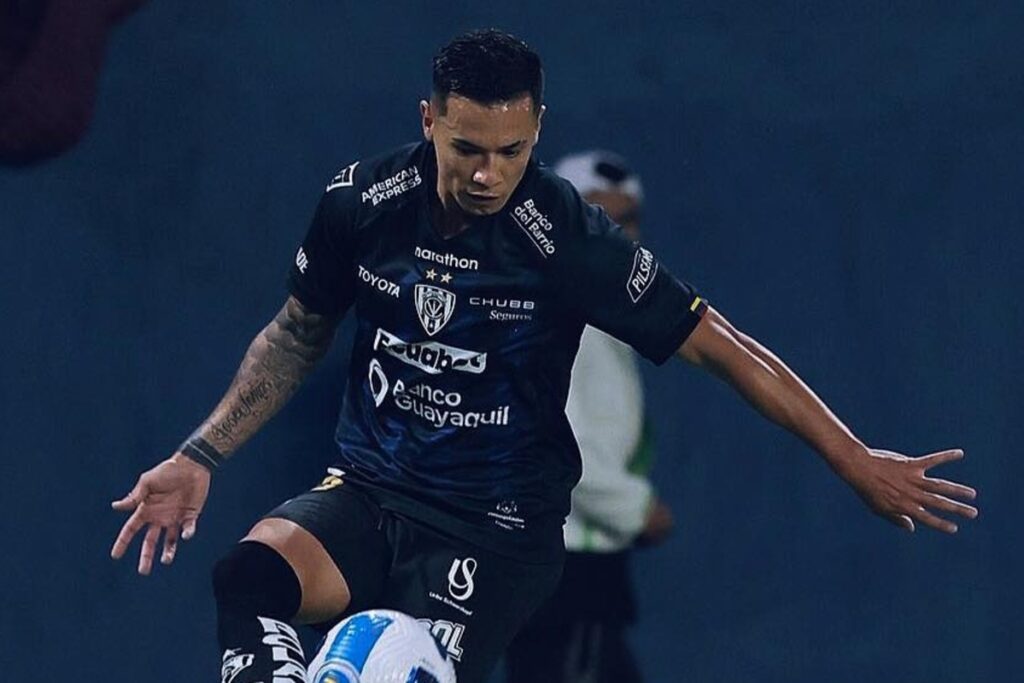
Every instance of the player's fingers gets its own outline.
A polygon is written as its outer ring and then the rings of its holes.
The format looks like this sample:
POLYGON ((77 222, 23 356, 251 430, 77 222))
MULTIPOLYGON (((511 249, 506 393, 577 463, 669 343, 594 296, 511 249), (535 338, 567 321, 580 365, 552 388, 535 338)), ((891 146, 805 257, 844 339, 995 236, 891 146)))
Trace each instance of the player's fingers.
POLYGON ((941 479, 925 477, 923 488, 931 492, 946 496, 964 499, 965 500, 974 500, 977 496, 976 490, 970 487, 953 482, 941 479))
POLYGON ((134 488, 123 498, 111 503, 112 508, 119 511, 126 511, 134 509, 142 502, 148 493, 148 487, 141 478, 134 488))
POLYGON ((179 528, 176 523, 166 528, 164 540, 163 552, 161 558, 161 564, 168 565, 173 562, 177 549, 179 533, 179 528))
POLYGON ((925 506, 946 512, 960 515, 969 519, 973 519, 977 517, 979 511, 975 507, 932 493, 925 493, 922 501, 925 506))
POLYGON ((918 460, 926 469, 964 458, 964 453, 962 449, 953 449, 934 453, 919 458, 918 460))
POLYGON ((889 521, 898 526, 910 532, 915 532, 915 526, 912 519, 906 515, 893 514, 888 517, 889 521))
POLYGON ((197 517, 192 517, 185 520, 182 525, 182 531, 181 538, 186 541, 190 540, 196 534, 197 517))
POLYGON ((151 524, 148 529, 144 538, 140 552, 138 568, 138 573, 142 575, 148 575, 151 571, 156 545, 159 539, 162 528, 156 524, 151 524))
POLYGON ((946 533, 956 533, 958 529, 957 525, 947 520, 941 518, 929 512, 924 507, 918 507, 908 513, 911 517, 921 523, 946 533))
POLYGON ((114 559, 120 559, 124 554, 134 537, 142 528, 145 524, 142 520, 138 510, 136 510, 129 518, 122 527, 111 549, 111 557, 114 559))

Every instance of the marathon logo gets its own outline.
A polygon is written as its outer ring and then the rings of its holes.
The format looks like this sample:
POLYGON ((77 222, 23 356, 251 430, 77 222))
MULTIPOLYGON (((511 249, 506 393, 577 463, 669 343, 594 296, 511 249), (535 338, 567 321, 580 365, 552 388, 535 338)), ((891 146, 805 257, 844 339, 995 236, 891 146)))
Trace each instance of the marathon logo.
POLYGON ((399 196, 419 186, 422 182, 422 178, 417 167, 411 166, 399 171, 391 177, 373 184, 362 193, 362 203, 372 202, 372 206, 376 206, 382 202, 399 196))
POLYGON ((476 259, 462 258, 449 253, 439 253, 423 248, 417 246, 414 251, 415 257, 449 267, 457 268, 465 270, 479 270, 479 263, 476 259))
POLYGON ((552 230, 553 226, 546 216, 536 208, 533 199, 529 199, 513 210, 512 216, 517 225, 524 231, 533 244, 537 247, 544 259, 555 253, 555 244, 548 234, 552 230))
POLYGON ((633 265, 626 286, 627 291, 634 304, 639 302, 651 285, 657 273, 658 265, 652 252, 640 246, 635 255, 633 265))
POLYGON ((449 370, 453 370, 475 374, 482 374, 486 368, 487 353, 466 350, 435 342, 409 343, 379 327, 374 340, 373 349, 383 351, 407 364, 434 375, 441 374, 449 370))
POLYGON ((325 192, 329 192, 335 189, 345 187, 351 187, 354 183, 354 172, 359 163, 358 160, 338 173, 331 181, 326 188, 325 192))

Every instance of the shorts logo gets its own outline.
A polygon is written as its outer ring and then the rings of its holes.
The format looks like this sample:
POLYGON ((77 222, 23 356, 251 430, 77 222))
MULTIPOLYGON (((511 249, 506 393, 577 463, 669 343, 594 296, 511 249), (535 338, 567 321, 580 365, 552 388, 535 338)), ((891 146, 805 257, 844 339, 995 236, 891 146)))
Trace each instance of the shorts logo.
POLYGON ((455 558, 448 573, 448 591, 452 598, 459 601, 469 600, 475 590, 474 577, 477 567, 476 558, 468 557, 462 560, 455 558))
POLYGON ((418 316, 421 323, 428 335, 433 336, 443 328, 451 318, 456 302, 456 295, 444 289, 431 285, 417 284, 414 291, 415 303, 418 316))
POLYGON ((296 253, 295 264, 301 274, 305 273, 309 263, 308 258, 302 247, 300 247, 296 253))
POLYGON ((658 270, 658 264, 651 252, 643 247, 639 247, 635 255, 631 272, 627 281, 626 288, 632 301, 636 303, 643 297, 653 282, 658 270))
POLYGON ((353 186, 354 180, 354 171, 360 162, 356 161, 338 173, 331 181, 326 188, 325 192, 329 192, 335 189, 343 187, 349 187, 353 186))
POLYGON ((254 661, 254 655, 250 654, 240 654, 240 649, 229 649, 224 652, 222 660, 222 683, 232 683, 239 673, 243 670, 251 666, 254 661))
POLYGON ((465 625, 445 620, 434 620, 422 618, 417 621, 428 629, 454 661, 461 661, 463 650, 460 644, 461 639, 466 629, 465 625))

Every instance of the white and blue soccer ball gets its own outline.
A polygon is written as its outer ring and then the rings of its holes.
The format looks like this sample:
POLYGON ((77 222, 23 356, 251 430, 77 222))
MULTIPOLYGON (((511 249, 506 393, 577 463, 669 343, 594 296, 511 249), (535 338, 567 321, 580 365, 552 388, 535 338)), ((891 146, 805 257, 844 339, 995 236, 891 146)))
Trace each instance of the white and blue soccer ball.
POLYGON ((389 610, 371 610, 352 615, 332 628, 325 638, 317 654, 308 666, 307 683, 457 683, 454 668, 443 649, 426 627, 407 614, 389 610))

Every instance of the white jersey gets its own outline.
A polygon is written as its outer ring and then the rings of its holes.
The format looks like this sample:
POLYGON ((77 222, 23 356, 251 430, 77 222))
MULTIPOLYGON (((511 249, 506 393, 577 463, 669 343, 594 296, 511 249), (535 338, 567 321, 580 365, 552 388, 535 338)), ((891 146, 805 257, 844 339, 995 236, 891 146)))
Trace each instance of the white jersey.
POLYGON ((652 497, 652 486, 644 474, 632 472, 635 458, 645 448, 643 392, 635 355, 631 348, 599 330, 589 326, 584 331, 573 369, 566 412, 579 445, 583 465, 582 478, 572 492, 571 509, 564 529, 566 546, 569 551, 600 552, 618 551, 630 545, 642 529, 652 497))

